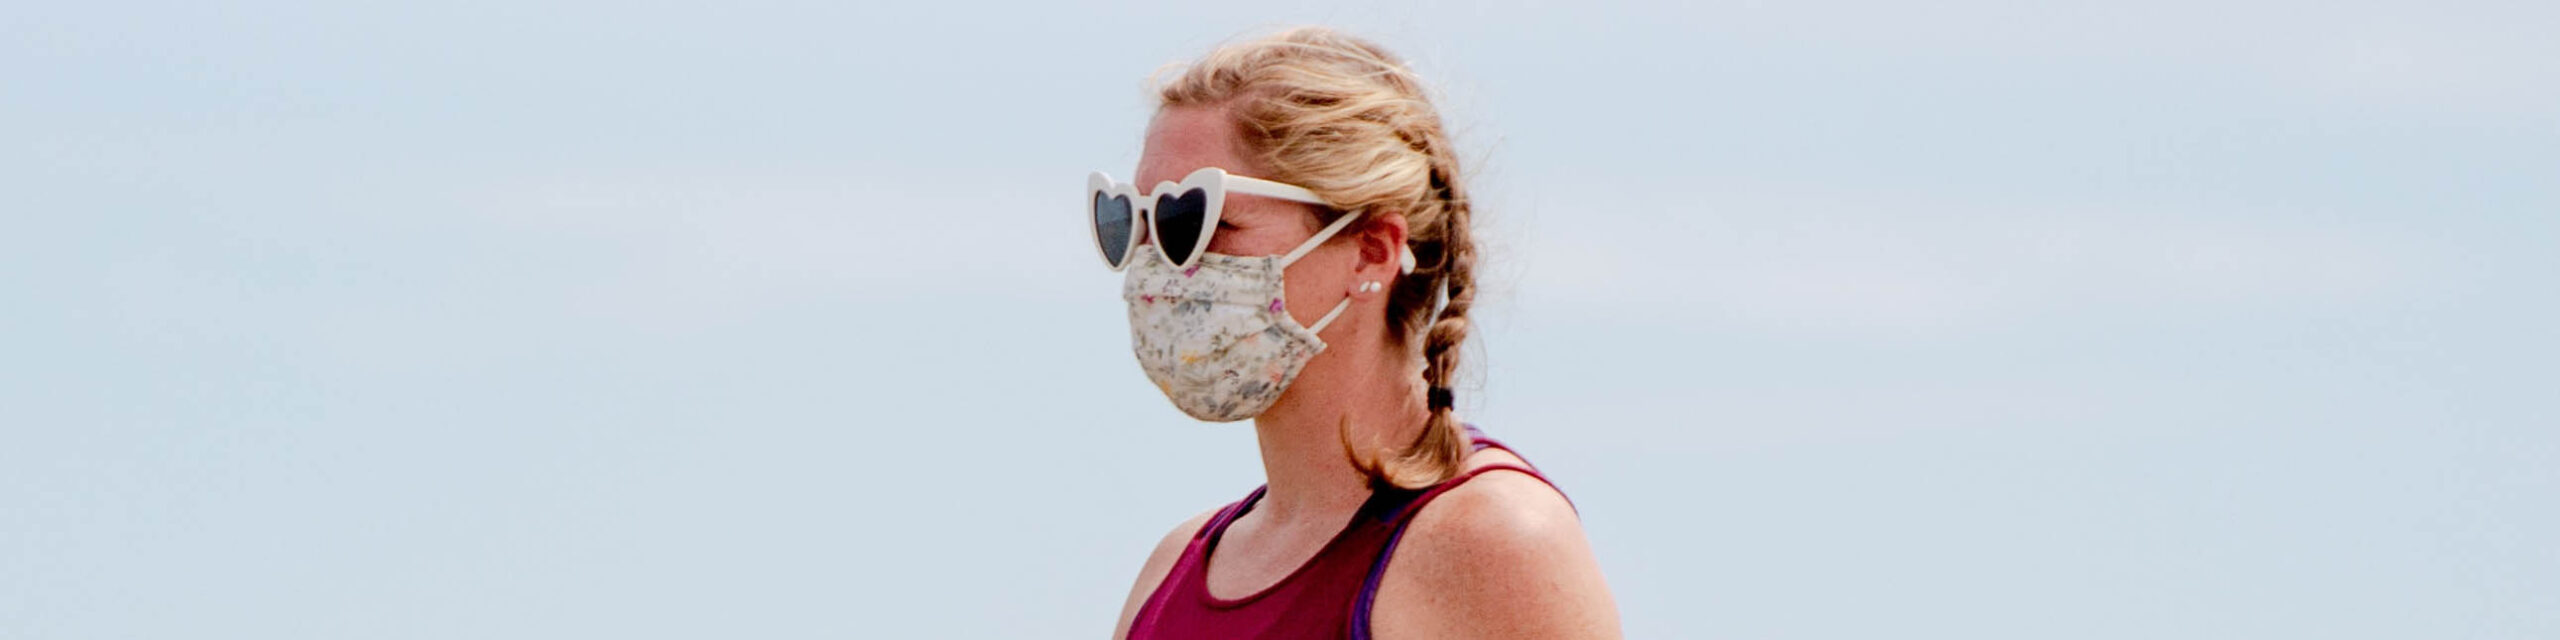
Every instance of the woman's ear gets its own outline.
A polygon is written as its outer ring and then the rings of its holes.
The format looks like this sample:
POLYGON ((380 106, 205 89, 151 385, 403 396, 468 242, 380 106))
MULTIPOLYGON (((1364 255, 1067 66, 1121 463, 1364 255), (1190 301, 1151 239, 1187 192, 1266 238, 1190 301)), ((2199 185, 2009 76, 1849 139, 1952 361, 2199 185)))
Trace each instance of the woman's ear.
POLYGON ((1355 235, 1358 244, 1360 259, 1357 269, 1360 280, 1385 283, 1403 271, 1402 265, 1407 255, 1408 226, 1406 218, 1397 210, 1374 209, 1366 214, 1355 235))

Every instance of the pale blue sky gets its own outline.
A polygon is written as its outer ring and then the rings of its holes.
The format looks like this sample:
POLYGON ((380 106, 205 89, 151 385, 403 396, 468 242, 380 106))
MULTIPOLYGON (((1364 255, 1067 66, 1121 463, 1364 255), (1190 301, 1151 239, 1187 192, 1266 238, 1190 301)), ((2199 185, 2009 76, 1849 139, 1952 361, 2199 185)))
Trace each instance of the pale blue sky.
POLYGON ((1296 23, 1335 23, 1402 51, 1433 82, 1470 158, 1493 250, 1466 413, 1546 467, 1577 501, 1632 636, 1652 638, 2560 638, 2560 255, 2560 8, 2545 2, 1430 4, 651 4, 59 3, 11 9, 0 30, 0 597, 0 638, 1096 637, 1106 633, 1138 563, 1164 529, 1259 483, 1249 427, 1191 423, 1158 397, 1129 358, 1117 276, 1098 267, 1077 216, 1084 173, 1135 164, 1148 72, 1233 37, 1296 23))

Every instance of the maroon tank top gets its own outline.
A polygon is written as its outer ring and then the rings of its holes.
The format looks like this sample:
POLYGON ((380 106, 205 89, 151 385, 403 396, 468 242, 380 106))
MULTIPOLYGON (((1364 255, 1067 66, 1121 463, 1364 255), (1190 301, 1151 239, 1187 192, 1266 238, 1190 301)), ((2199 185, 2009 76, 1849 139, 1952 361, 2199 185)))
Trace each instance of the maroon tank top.
MULTIPOLYGON (((1305 563, 1274 584, 1258 592, 1233 599, 1214 597, 1207 588, 1207 561, 1228 526, 1252 508, 1268 487, 1259 487, 1244 498, 1223 508, 1194 534, 1177 562, 1133 617, 1127 640, 1214 638, 1369 638, 1369 616, 1381 577, 1404 530, 1428 502, 1476 476, 1496 470, 1518 471, 1554 485, 1532 467, 1502 463, 1475 468, 1420 491, 1378 486, 1342 530, 1305 563)), ((1468 425, 1473 451, 1490 447, 1519 454, 1468 425)))

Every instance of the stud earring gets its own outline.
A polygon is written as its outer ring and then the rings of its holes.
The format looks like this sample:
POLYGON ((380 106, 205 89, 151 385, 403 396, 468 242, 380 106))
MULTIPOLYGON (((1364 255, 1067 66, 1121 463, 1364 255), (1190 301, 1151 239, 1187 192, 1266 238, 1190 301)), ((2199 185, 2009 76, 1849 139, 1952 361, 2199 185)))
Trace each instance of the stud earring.
POLYGON ((1382 290, 1383 286, 1381 283, 1374 281, 1368 281, 1360 284, 1357 290, 1361 293, 1373 293, 1382 290))

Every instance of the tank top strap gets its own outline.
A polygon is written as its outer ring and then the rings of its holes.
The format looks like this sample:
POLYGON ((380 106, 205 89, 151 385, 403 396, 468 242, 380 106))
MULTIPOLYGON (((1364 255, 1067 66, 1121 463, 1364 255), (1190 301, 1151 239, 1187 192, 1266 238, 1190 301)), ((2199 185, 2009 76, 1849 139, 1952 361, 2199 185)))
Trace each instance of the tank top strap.
MULTIPOLYGON (((1471 441, 1470 452, 1479 451, 1490 448, 1502 451, 1520 459, 1523 465, 1528 467, 1534 473, 1535 465, 1529 462, 1526 457, 1497 439, 1490 437, 1472 423, 1461 423, 1471 441)), ((1546 480, 1541 475, 1540 480, 1546 480)))
MULTIPOLYGON (((1214 512, 1195 533, 1181 556, 1133 618, 1129 636, 1134 639, 1180 637, 1370 637, 1369 619, 1384 573, 1403 534, 1427 504, 1472 479, 1493 472, 1514 471, 1548 482, 1535 466, 1508 459, 1471 468, 1444 481, 1414 490, 1380 484, 1335 538, 1285 578, 1252 595, 1237 600, 1219 600, 1207 590, 1208 559, 1226 532, 1268 495, 1267 484, 1214 512)), ((1471 452, 1489 448, 1510 449, 1466 424, 1471 452)))
MULTIPOLYGON (((1368 571, 1356 597, 1350 621, 1349 636, 1353 640, 1370 640, 1371 634, 1369 621, 1382 578, 1402 537, 1421 510, 1432 500, 1474 478, 1495 471, 1514 471, 1530 476, 1554 489, 1554 483, 1532 467, 1507 462, 1490 464, 1474 468, 1421 492, 1392 515, 1393 525, 1388 537, 1368 571)), ((1493 447, 1509 452, 1508 448, 1481 436, 1469 425, 1470 434, 1478 436, 1476 450, 1493 447)))
POLYGON ((1224 507, 1208 522, 1196 530, 1192 540, 1198 541, 1214 537, 1254 504, 1267 492, 1268 486, 1264 485, 1256 488, 1245 497, 1224 507))

